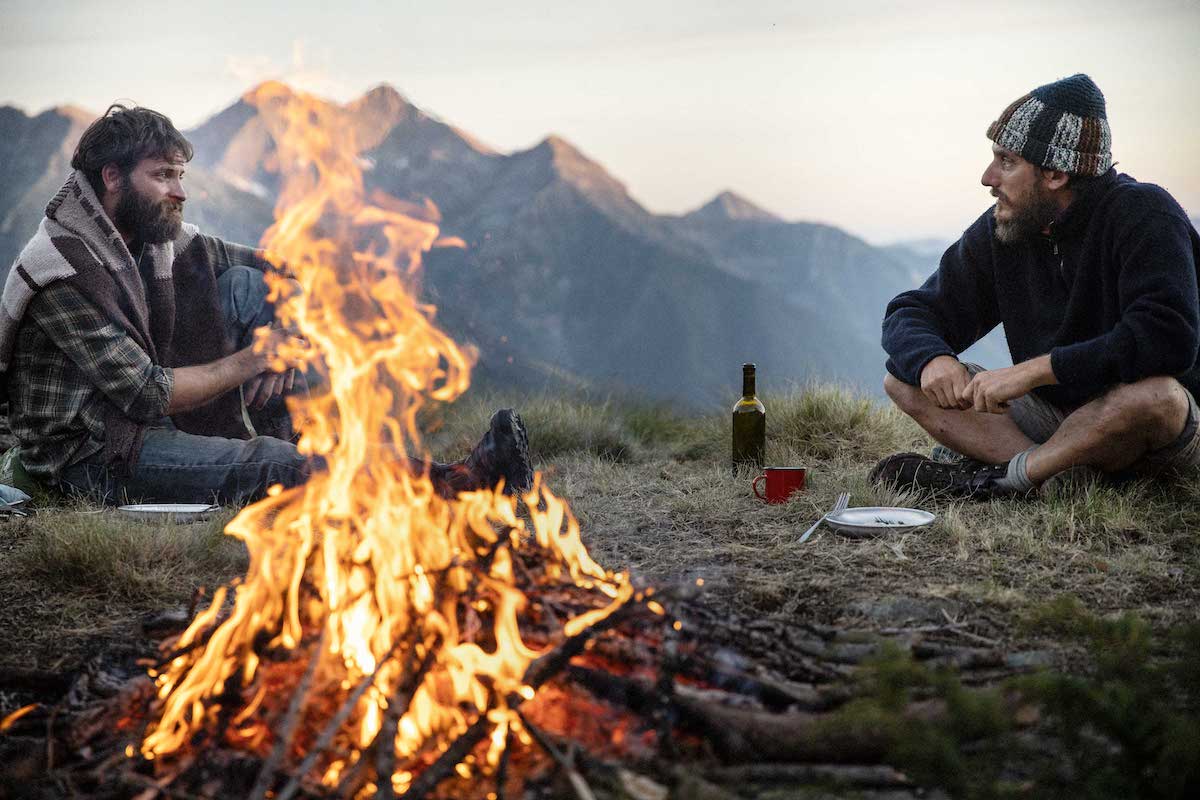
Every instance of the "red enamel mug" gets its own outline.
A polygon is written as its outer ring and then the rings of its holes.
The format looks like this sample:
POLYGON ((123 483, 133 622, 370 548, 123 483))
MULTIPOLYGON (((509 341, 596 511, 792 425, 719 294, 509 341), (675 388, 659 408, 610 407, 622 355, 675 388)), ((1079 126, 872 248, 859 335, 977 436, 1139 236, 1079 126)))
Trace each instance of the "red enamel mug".
POLYGON ((752 485, 755 495, 768 503, 775 504, 785 503, 793 492, 804 491, 806 482, 806 467, 766 467, 763 474, 755 478, 752 485), (765 481, 766 489, 765 497, 759 490, 759 481, 765 481))

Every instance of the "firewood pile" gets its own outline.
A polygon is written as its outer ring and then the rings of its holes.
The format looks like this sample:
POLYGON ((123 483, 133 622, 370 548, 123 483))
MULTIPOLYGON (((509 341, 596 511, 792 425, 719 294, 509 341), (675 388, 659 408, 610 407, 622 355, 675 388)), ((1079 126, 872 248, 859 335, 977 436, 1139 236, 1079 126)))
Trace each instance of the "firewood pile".
MULTIPOLYGON (((168 758, 146 760, 138 748, 156 700, 154 684, 145 672, 177 656, 174 643, 196 609, 166 614, 145 624, 147 642, 157 639, 157 659, 123 664, 102 653, 77 676, 17 675, 0 678, 45 699, 5 719, 0 750, 0 797, 159 798, 497 798, 571 798, 575 800, 760 797, 784 788, 827 786, 853 790, 866 797, 904 798, 930 795, 887 761, 888 735, 868 724, 831 727, 826 721, 864 691, 856 676, 864 663, 887 648, 906 651, 923 663, 956 667, 965 684, 983 684, 1048 663, 1044 653, 1006 653, 996 642, 949 618, 942 624, 851 630, 779 620, 747 619, 712 607, 696 587, 639 590, 632 601, 580 632, 566 636, 560 621, 587 611, 592 598, 567 582, 553 589, 533 578, 521 634, 542 653, 523 676, 530 693, 505 698, 522 723, 508 730, 499 765, 485 766, 484 755, 496 727, 486 714, 418 757, 399 764, 390 742, 416 688, 427 674, 434 649, 408 648, 403 681, 390 703, 376 745, 360 753, 348 753, 342 728, 372 681, 370 675, 354 686, 317 686, 312 665, 321 640, 315 631, 295 651, 262 653, 264 687, 229 686, 216 714, 185 750, 168 758), (398 792, 388 777, 399 772, 411 777, 398 792), (248 716, 262 723, 245 728, 248 716)), ((930 719, 946 712, 938 700, 912 702, 904 713, 930 719)), ((464 629, 487 631, 471 619, 469 606, 461 619, 464 629)), ((524 563, 519 570, 530 576, 537 565, 524 563)))

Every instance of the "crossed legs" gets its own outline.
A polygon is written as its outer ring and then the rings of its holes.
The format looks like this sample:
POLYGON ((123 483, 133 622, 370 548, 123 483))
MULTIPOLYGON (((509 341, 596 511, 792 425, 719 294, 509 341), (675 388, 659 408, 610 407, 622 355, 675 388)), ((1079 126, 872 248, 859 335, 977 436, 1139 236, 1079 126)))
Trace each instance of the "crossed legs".
POLYGON ((1021 429, 1010 414, 994 414, 939 408, 919 390, 888 375, 883 386, 891 399, 937 441, 968 457, 987 463, 1003 463, 1036 444, 1025 465, 1029 477, 1036 485, 1074 465, 1089 465, 1111 474, 1132 466, 1148 454, 1178 441, 1188 423, 1191 400, 1187 392, 1175 378, 1159 376, 1116 387, 1067 415, 1060 426, 1043 442, 1036 442, 1021 429))

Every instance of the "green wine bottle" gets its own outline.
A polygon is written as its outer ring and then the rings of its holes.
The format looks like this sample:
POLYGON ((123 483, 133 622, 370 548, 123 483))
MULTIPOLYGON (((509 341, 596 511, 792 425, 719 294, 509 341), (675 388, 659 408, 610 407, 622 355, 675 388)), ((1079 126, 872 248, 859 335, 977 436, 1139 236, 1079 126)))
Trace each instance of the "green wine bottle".
POLYGON ((761 469, 765 462, 765 445, 766 415, 764 406, 756 396, 756 368, 754 363, 743 364, 743 387, 742 396, 735 406, 732 413, 732 465, 735 475, 739 467, 750 466, 761 469))

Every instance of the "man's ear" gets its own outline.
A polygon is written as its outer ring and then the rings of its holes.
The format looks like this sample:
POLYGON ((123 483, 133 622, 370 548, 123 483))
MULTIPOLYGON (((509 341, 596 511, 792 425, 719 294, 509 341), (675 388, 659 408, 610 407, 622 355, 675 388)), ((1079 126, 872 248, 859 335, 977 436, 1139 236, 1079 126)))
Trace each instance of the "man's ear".
POLYGON ((106 194, 116 194, 121 188, 123 181, 123 177, 120 168, 114 163, 110 163, 103 166, 101 172, 101 177, 104 184, 106 194))
POLYGON ((1063 189, 1069 183, 1070 177, 1068 173, 1057 170, 1042 168, 1041 173, 1044 188, 1053 191, 1057 191, 1063 189))

